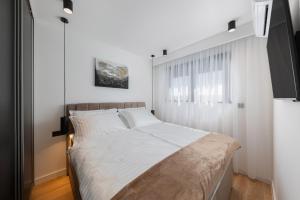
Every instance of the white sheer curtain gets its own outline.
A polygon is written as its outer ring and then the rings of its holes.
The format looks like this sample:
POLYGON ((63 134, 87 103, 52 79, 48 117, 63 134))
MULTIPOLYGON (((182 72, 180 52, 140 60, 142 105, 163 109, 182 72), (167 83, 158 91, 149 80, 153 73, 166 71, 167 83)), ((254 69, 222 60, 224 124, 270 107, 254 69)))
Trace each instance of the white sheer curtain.
POLYGON ((268 61, 266 51, 266 40, 253 37, 249 37, 231 43, 210 49, 170 62, 155 67, 155 87, 155 105, 156 115, 162 120, 209 131, 213 131, 231 135, 240 141, 242 148, 235 157, 234 162, 235 171, 246 174, 252 178, 268 181, 272 178, 272 95, 268 61))

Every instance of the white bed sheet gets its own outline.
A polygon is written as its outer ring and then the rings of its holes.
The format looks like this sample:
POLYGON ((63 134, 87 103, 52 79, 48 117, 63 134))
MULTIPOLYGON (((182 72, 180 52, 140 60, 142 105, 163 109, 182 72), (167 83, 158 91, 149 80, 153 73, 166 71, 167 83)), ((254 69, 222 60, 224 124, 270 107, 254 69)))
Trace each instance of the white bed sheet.
POLYGON ((76 171, 80 185, 80 192, 83 200, 105 200, 110 199, 119 191, 130 182, 154 165, 165 158, 187 145, 204 136, 206 133, 204 132, 175 125, 166 123, 159 123, 153 125, 132 130, 113 132, 106 135, 94 135, 80 143, 70 151, 71 155, 71 161, 76 171))
POLYGON ((142 127, 136 128, 135 129, 142 132, 146 133, 163 140, 167 142, 175 145, 179 147, 184 147, 188 145, 192 142, 193 142, 209 133, 209 132, 200 130, 182 126, 170 123, 162 122, 142 127))

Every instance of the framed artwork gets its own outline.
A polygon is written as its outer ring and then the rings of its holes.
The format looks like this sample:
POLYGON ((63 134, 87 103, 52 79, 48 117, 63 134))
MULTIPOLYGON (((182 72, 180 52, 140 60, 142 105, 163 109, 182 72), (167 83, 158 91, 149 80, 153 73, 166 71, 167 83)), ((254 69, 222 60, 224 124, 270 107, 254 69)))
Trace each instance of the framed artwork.
POLYGON ((128 89, 128 83, 129 79, 128 74, 128 69, 126 66, 107 61, 96 59, 95 74, 95 86, 104 87, 119 88, 128 89))

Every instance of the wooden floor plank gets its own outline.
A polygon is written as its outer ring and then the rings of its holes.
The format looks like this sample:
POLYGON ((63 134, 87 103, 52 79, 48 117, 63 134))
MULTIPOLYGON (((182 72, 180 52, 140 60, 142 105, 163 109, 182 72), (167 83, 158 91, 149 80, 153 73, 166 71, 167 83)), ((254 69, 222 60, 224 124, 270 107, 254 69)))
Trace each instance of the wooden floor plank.
POLYGON ((73 198, 72 191, 68 175, 60 178, 58 178, 42 184, 35 186, 32 191, 30 200, 73 200, 73 198))
POLYGON ((70 185, 69 177, 65 176, 63 177, 61 177, 39 185, 34 187, 33 190, 32 194, 33 196, 31 197, 39 196, 48 192, 50 192, 59 188, 65 185, 70 185))
POLYGON ((231 196, 231 200, 272 200, 272 197, 271 186, 265 183, 263 183, 259 181, 253 180, 245 176, 241 175, 234 175, 233 183, 232 187, 231 196))
MULTIPOLYGON (((234 175, 231 196, 230 200, 272 200, 272 193, 271 186, 267 184, 258 181, 252 180, 245 176, 241 175, 234 175)), ((69 177, 65 176, 39 185, 33 188, 30 200, 73 200, 72 190, 70 184, 69 177)))

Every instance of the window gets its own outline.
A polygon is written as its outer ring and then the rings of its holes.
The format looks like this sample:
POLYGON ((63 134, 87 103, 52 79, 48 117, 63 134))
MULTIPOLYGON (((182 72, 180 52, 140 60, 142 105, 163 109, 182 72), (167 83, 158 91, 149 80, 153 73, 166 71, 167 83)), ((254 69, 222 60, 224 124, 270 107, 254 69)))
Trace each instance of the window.
POLYGON ((231 55, 228 51, 216 54, 203 56, 196 58, 186 59, 182 62, 175 63, 167 65, 167 77, 169 85, 169 96, 168 94, 169 101, 178 103, 183 102, 189 102, 205 104, 218 103, 230 103, 230 67, 231 55))

